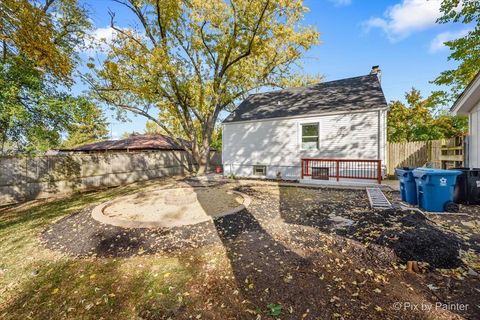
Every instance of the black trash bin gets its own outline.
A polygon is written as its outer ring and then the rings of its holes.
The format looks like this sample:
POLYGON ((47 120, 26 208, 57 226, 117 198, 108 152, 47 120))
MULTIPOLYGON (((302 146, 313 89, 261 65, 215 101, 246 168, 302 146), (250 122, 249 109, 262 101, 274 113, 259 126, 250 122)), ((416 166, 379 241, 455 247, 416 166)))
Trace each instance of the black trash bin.
POLYGON ((454 202, 464 204, 480 204, 480 168, 452 168, 452 170, 458 170, 463 173, 457 177, 457 181, 454 190, 454 202))

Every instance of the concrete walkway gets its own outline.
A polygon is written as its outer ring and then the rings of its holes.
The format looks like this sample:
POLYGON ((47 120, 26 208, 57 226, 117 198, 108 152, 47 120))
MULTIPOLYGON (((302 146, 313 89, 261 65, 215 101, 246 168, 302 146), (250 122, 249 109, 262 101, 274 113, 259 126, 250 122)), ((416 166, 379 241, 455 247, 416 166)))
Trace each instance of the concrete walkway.
POLYGON ((383 180, 381 184, 387 186, 396 191, 400 191, 400 187, 399 180, 383 180))
POLYGON ((359 189, 363 190, 368 187, 377 187, 383 190, 399 191, 399 184, 398 180, 386 180, 382 181, 382 184, 372 183, 362 183, 346 181, 339 181, 341 182, 331 181, 315 180, 314 179, 315 183, 307 183, 312 180, 305 180, 301 182, 292 182, 280 180, 278 181, 271 180, 253 179, 245 178, 240 178, 235 180, 227 179, 230 183, 242 185, 262 185, 281 186, 285 186, 315 188, 324 188, 347 189, 359 189))

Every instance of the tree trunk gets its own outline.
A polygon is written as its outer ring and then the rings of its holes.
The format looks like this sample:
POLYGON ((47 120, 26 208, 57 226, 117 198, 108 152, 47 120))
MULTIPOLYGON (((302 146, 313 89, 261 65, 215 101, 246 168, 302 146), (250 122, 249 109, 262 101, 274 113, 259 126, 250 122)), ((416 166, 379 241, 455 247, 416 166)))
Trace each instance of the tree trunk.
POLYGON ((210 151, 211 137, 213 133, 214 125, 213 120, 207 124, 202 139, 201 143, 197 146, 197 150, 193 150, 194 161, 195 160, 197 164, 197 170, 196 175, 204 175, 209 173, 210 165, 210 151))
POLYGON ((209 171, 210 149, 210 138, 206 136, 203 140, 202 146, 200 147, 198 152, 195 158, 196 163, 197 161, 198 168, 196 174, 199 175, 204 175, 208 173, 209 171))
POLYGON ((2 155, 4 155, 5 144, 7 139, 6 130, 3 132, 2 133, 2 139, 0 153, 2 155))

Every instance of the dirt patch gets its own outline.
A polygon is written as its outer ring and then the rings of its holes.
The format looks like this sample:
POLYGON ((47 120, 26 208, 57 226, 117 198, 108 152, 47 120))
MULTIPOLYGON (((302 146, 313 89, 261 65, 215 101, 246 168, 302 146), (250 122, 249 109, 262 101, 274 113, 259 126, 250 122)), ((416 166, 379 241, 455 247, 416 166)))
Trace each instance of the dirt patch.
POLYGON ((241 205, 245 203, 243 196, 237 192, 233 192, 227 188, 215 187, 206 188, 202 187, 193 188, 189 187, 173 188, 157 190, 152 190, 123 197, 116 199, 98 206, 92 212, 93 218, 99 222, 127 228, 140 227, 167 228, 188 225, 192 225, 210 220, 210 216, 220 215, 237 210, 241 210, 241 205))
POLYGON ((466 246, 463 240, 456 235, 442 230, 430 222, 420 213, 416 211, 396 210, 384 210, 386 211, 372 212, 367 214, 353 226, 346 230, 347 236, 367 243, 372 240, 375 244, 388 246, 393 249, 402 262, 411 260, 424 262, 428 263, 431 267, 440 268, 455 268, 461 266, 462 262, 459 257, 459 250, 466 246))
MULTIPOLYGON (((460 240, 460 249, 465 252, 480 252, 480 205, 462 205, 461 203, 459 213, 451 213, 425 214, 430 224, 443 231, 444 233, 455 236, 457 241, 460 240)), ((386 195, 392 203, 399 202, 400 200, 400 196, 399 192, 394 191, 392 192, 386 192, 386 195)))

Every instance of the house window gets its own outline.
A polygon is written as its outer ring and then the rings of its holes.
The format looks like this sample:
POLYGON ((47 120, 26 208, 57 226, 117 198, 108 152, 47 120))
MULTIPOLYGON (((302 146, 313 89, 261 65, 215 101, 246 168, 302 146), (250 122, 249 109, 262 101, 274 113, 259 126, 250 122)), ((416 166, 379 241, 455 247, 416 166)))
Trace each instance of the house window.
POLYGON ((302 124, 302 135, 301 148, 305 150, 311 150, 318 149, 319 147, 319 124, 317 123, 309 123, 305 124, 302 124))
POLYGON ((255 165, 253 168, 253 172, 255 176, 266 176, 266 166, 262 165, 255 165))

